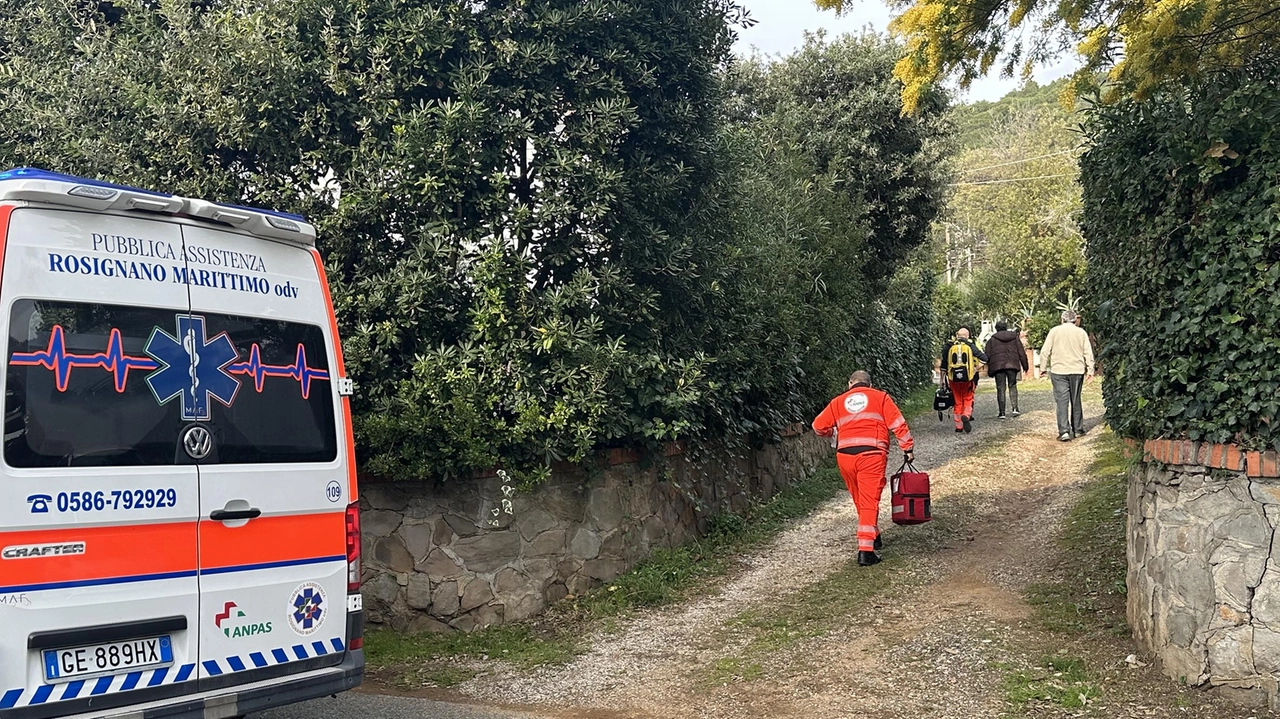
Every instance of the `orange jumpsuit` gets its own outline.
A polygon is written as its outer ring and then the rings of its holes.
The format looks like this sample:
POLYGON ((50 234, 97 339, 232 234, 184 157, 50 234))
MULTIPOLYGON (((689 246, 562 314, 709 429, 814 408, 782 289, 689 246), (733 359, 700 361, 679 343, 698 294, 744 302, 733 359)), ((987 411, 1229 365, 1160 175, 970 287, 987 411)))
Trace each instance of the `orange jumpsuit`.
POLYGON ((857 508, 858 518, 857 534, 859 551, 874 551, 874 541, 878 534, 878 510, 885 482, 890 430, 897 436, 900 448, 904 451, 913 450, 914 443, 905 419, 891 397, 885 392, 860 384, 832 400, 813 422, 812 426, 816 434, 827 437, 836 435, 837 456, 839 468, 857 508))
POLYGON ((948 383, 955 401, 953 409, 953 419, 957 430, 963 429, 963 417, 972 418, 974 409, 974 398, 977 381, 963 382, 949 381, 948 383))

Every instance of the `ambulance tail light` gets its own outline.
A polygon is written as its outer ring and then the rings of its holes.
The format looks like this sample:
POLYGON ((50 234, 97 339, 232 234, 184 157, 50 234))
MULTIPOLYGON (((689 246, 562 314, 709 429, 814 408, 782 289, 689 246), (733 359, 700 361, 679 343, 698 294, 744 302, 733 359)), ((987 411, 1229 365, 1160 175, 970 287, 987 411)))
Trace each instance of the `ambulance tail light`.
POLYGON ((346 509, 346 550, 348 566, 348 593, 359 593, 361 585, 361 540, 359 510, 358 504, 352 503, 346 509))

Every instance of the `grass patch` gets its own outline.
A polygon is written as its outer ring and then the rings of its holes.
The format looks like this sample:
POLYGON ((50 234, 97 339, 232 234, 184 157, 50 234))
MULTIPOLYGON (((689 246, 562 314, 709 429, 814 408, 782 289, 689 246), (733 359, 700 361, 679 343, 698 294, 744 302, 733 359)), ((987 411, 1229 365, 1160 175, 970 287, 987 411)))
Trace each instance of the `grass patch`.
POLYGON ((713 666, 707 678, 709 685, 753 679, 760 675, 762 664, 769 655, 788 648, 803 640, 824 635, 856 613, 866 611, 866 600, 890 588, 896 573, 905 564, 900 557, 892 557, 871 568, 858 567, 855 559, 817 583, 796 592, 783 595, 768 605, 746 611, 726 623, 729 630, 747 631, 752 637, 739 654, 720 659, 713 666))
POLYGON ((1025 708, 1037 704, 1048 704, 1070 709, 1081 708, 1101 695, 1098 686, 1090 680, 1090 675, 1083 660, 1066 656, 1044 656, 1038 666, 1026 670, 1006 672, 1003 682, 1006 701, 1018 708, 1025 708))
POLYGON ((933 411, 933 401, 938 387, 931 383, 918 387, 907 394, 897 403, 900 410, 906 419, 910 421, 933 411))
POLYGON ((725 574, 739 555, 763 546, 794 520, 806 516, 845 488, 833 460, 829 460, 811 476, 790 485, 766 502, 755 505, 743 516, 726 514, 713 517, 709 533, 701 539, 677 548, 656 550, 650 557, 610 584, 580 599, 579 604, 590 618, 609 617, 630 609, 662 605, 685 598, 709 578, 725 574))
POLYGON ((579 652, 576 643, 567 637, 543 636, 524 626, 514 625, 489 628, 470 633, 430 633, 408 634, 380 628, 367 628, 365 635, 366 662, 372 673, 381 675, 389 683, 407 689, 415 689, 425 685, 433 685, 447 688, 454 687, 476 676, 478 671, 462 660, 501 659, 523 669, 567 662, 579 652))
POLYGON ((1096 632, 1123 633, 1127 631, 1125 615, 1126 523, 1125 507, 1127 484, 1125 473, 1128 463, 1123 454, 1121 442, 1108 428, 1098 440, 1098 453, 1089 471, 1093 479, 1085 486, 1079 499, 1064 520, 1060 541, 1064 555, 1057 567, 1064 578, 1060 581, 1034 584, 1028 589, 1027 598, 1034 608, 1036 617, 1048 630, 1081 636, 1096 632))
POLYGON ((714 663, 710 679, 711 683, 722 684, 730 681, 749 680, 757 678, 763 674, 763 667, 759 662, 751 661, 737 656, 721 658, 714 663))
POLYGON ((566 662, 577 654, 574 643, 565 638, 547 637, 535 634, 530 628, 518 625, 509 625, 468 632, 407 634, 385 629, 368 629, 365 635, 366 662, 374 669, 412 662, 439 660, 454 657, 502 659, 522 668, 566 662))

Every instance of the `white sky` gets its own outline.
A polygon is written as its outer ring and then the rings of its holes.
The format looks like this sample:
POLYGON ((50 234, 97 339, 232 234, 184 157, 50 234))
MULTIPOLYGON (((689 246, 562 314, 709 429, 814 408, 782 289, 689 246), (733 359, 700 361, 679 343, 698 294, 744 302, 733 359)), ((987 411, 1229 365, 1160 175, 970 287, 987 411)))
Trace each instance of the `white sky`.
MULTIPOLYGON (((858 31, 868 28, 885 34, 890 17, 890 9, 880 0, 854 0, 850 10, 838 18, 832 11, 820 11, 808 0, 739 0, 748 10, 757 23, 753 28, 739 31, 739 40, 735 49, 741 54, 749 54, 753 48, 767 55, 787 54, 802 44, 804 31, 826 30, 829 36, 858 31)), ((1002 79, 994 74, 974 82, 962 101, 996 100, 1020 85, 1017 79, 1002 79)), ((1068 74, 1076 68, 1075 58, 1067 57, 1051 67, 1037 69, 1033 78, 1038 82, 1048 82, 1068 74)))

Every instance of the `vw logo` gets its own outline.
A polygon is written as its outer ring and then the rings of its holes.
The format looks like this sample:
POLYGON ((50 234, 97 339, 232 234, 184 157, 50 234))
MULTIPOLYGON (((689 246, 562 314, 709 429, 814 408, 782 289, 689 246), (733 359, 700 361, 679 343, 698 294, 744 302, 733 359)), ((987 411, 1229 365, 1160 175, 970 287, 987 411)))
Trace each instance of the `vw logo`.
POLYGON ((191 458, 199 460, 208 456, 212 449, 212 437, 210 432, 204 427, 200 425, 192 425, 183 433, 182 443, 186 452, 191 458))

